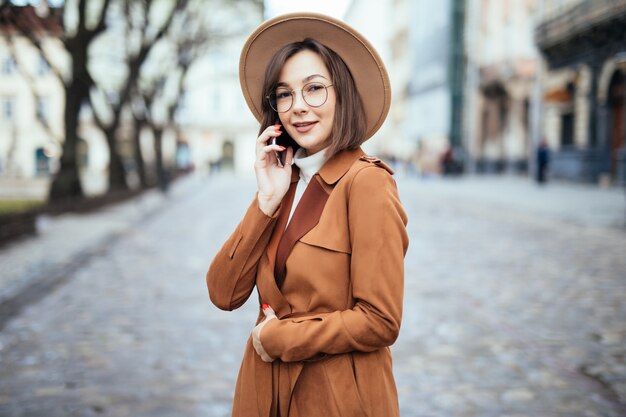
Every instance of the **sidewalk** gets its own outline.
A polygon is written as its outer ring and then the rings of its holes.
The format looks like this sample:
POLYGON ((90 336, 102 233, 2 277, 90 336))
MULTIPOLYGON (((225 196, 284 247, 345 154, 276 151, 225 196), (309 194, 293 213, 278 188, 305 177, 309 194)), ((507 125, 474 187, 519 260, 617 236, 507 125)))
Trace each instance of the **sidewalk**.
MULTIPOLYGON (((38 221, 38 235, 18 241, 0 249, 0 327, 24 305, 37 300, 52 288, 67 279, 70 275, 93 257, 102 254, 119 238, 132 231, 132 226, 148 218, 170 202, 187 193, 192 193, 207 180, 200 173, 181 179, 174 184, 166 197, 156 190, 148 191, 136 199, 89 214, 68 214, 55 217, 42 216, 38 221)), ((461 207, 465 210, 489 211, 492 216, 520 216, 520 220, 527 221, 528 213, 536 214, 536 222, 562 222, 590 228, 607 228, 622 232, 625 222, 625 192, 619 188, 604 189, 594 186, 557 182, 552 182, 541 188, 526 178, 507 176, 466 176, 458 178, 432 178, 426 179, 397 176, 401 199, 436 197, 450 207, 461 207)), ((253 188, 254 178, 245 178, 216 177, 210 181, 226 181, 249 182, 253 188)))
MULTIPOLYGON (((626 415, 626 350, 626 283, 623 278, 626 267, 626 234, 622 228, 603 227, 595 217, 584 214, 606 199, 609 212, 622 212, 623 202, 616 193, 562 184, 543 190, 532 190, 533 185, 510 178, 471 178, 429 181, 398 177, 401 197, 408 217, 409 248, 405 258, 405 278, 402 330, 392 349, 402 417, 466 416, 617 417, 626 415), (565 216, 569 212, 583 223, 575 224, 565 216)), ((18 313, 0 333, 0 415, 9 417, 105 414, 110 417, 173 417, 197 415, 223 417, 230 415, 234 387, 244 347, 258 313, 258 298, 254 294, 242 308, 226 313, 210 305, 204 277, 214 255, 235 228, 254 194, 255 179, 197 176, 151 207, 132 217, 132 205, 108 212, 119 234, 85 249, 74 245, 75 255, 64 275, 68 281, 18 313)), ((28 261, 27 240, 11 249, 28 261)), ((38 277, 45 281, 52 275, 43 269, 38 277)))
POLYGON ((48 189, 50 180, 47 178, 32 178, 28 179, 20 178, 10 178, 0 177, 0 199, 22 199, 43 200, 48 189))
POLYGON ((84 214, 69 213, 53 217, 42 215, 37 220, 37 235, 21 239, 0 249, 0 330, 8 319, 17 313, 25 305, 38 300, 54 287, 68 279, 70 275, 93 257, 102 254, 118 239, 131 231, 133 226, 146 220, 179 196, 188 192, 194 187, 195 181, 192 177, 185 177, 172 184, 168 194, 164 195, 156 189, 147 191, 137 198, 90 213, 84 214))
POLYGON ((469 175, 457 178, 430 178, 426 179, 405 177, 400 177, 398 181, 401 197, 417 192, 425 192, 443 198, 453 206, 461 205, 465 207, 474 205, 492 209, 495 215, 506 212, 510 214, 520 213, 529 214, 536 214, 538 220, 562 222, 581 226, 619 229, 626 230, 626 191, 622 188, 613 187, 605 189, 592 185, 553 181, 543 186, 538 185, 530 179, 517 176, 473 176, 469 175))

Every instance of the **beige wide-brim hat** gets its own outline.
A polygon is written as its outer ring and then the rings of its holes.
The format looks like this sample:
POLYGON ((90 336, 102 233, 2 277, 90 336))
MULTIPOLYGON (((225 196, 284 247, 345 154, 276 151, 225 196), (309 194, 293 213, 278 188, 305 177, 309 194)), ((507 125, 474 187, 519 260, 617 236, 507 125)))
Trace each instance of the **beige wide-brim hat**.
POLYGON ((340 20, 322 14, 301 12, 281 15, 262 23, 249 37, 242 50, 240 59, 239 76, 243 93, 249 107, 257 120, 262 121, 262 88, 266 70, 274 54, 285 45, 309 38, 315 39, 334 51, 344 60, 352 74, 358 91, 362 99, 367 121, 366 140, 374 135, 384 121, 388 113, 391 101, 391 93, 389 77, 381 58, 371 44, 356 30, 340 20))

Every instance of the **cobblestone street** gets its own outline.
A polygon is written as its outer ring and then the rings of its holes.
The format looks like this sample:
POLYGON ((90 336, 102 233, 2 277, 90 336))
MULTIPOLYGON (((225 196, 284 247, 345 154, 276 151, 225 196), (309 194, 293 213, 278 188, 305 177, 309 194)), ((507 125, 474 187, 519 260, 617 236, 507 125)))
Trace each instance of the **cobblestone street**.
MULTIPOLYGON (((407 255, 404 313, 401 335, 392 349, 402 417, 566 417, 626 417, 626 236, 623 191, 551 183, 542 190, 522 179, 419 180, 399 177, 400 194, 409 216, 410 247, 407 255)), ((0 333, 0 417, 110 416, 115 417, 228 417, 236 378, 244 346, 258 311, 254 294, 242 309, 228 313, 211 306, 203 278, 214 253, 234 228, 254 194, 254 179, 195 177, 183 180, 146 215, 122 225, 112 238, 92 239, 92 227, 75 227, 67 240, 83 242, 74 252, 84 259, 66 270, 61 284, 40 300, 29 304, 7 321, 0 333)), ((25 240, 0 250, 1 282, 33 273, 32 245, 43 236, 25 240)), ((42 250, 36 253, 41 263, 46 255, 42 250)), ((39 278, 45 278, 46 269, 40 269, 39 278)))

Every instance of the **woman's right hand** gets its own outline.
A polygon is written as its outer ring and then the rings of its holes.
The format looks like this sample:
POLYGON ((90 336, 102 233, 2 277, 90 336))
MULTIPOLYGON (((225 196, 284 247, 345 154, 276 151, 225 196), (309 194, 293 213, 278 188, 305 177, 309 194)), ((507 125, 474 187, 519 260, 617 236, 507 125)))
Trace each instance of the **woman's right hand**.
POLYGON ((280 136, 283 133, 279 130, 282 125, 272 125, 265 129, 257 139, 256 146, 255 172, 257 181, 259 207, 266 215, 271 216, 275 213, 282 199, 288 190, 290 183, 293 159, 293 148, 286 149, 281 146, 268 144, 272 138, 280 136), (279 166, 275 153, 280 153, 286 151, 285 163, 283 167, 279 166))

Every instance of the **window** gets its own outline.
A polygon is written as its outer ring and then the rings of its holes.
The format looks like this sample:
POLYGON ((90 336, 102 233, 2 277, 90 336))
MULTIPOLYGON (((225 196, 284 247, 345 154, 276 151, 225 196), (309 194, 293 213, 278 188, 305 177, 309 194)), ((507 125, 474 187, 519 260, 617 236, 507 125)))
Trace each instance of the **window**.
POLYGON ((48 102, 47 98, 43 97, 37 97, 36 100, 36 116, 38 120, 42 121, 46 121, 48 118, 48 112, 47 108, 48 108, 47 102, 48 102))
POLYGON ((12 120, 14 119, 15 111, 15 98, 11 97, 4 97, 2 100, 2 118, 5 120, 12 120))
POLYGON ((5 75, 10 75, 14 73, 16 68, 16 62, 14 58, 12 57, 8 57, 3 60, 2 67, 2 74, 5 75))
POLYGON ((574 117, 573 113, 567 113, 561 115, 561 147, 570 147, 574 145, 574 117))
POLYGON ((49 158, 46 154, 45 149, 40 147, 36 149, 35 154, 35 160, 36 164, 35 167, 37 176, 47 176, 50 172, 49 158))

